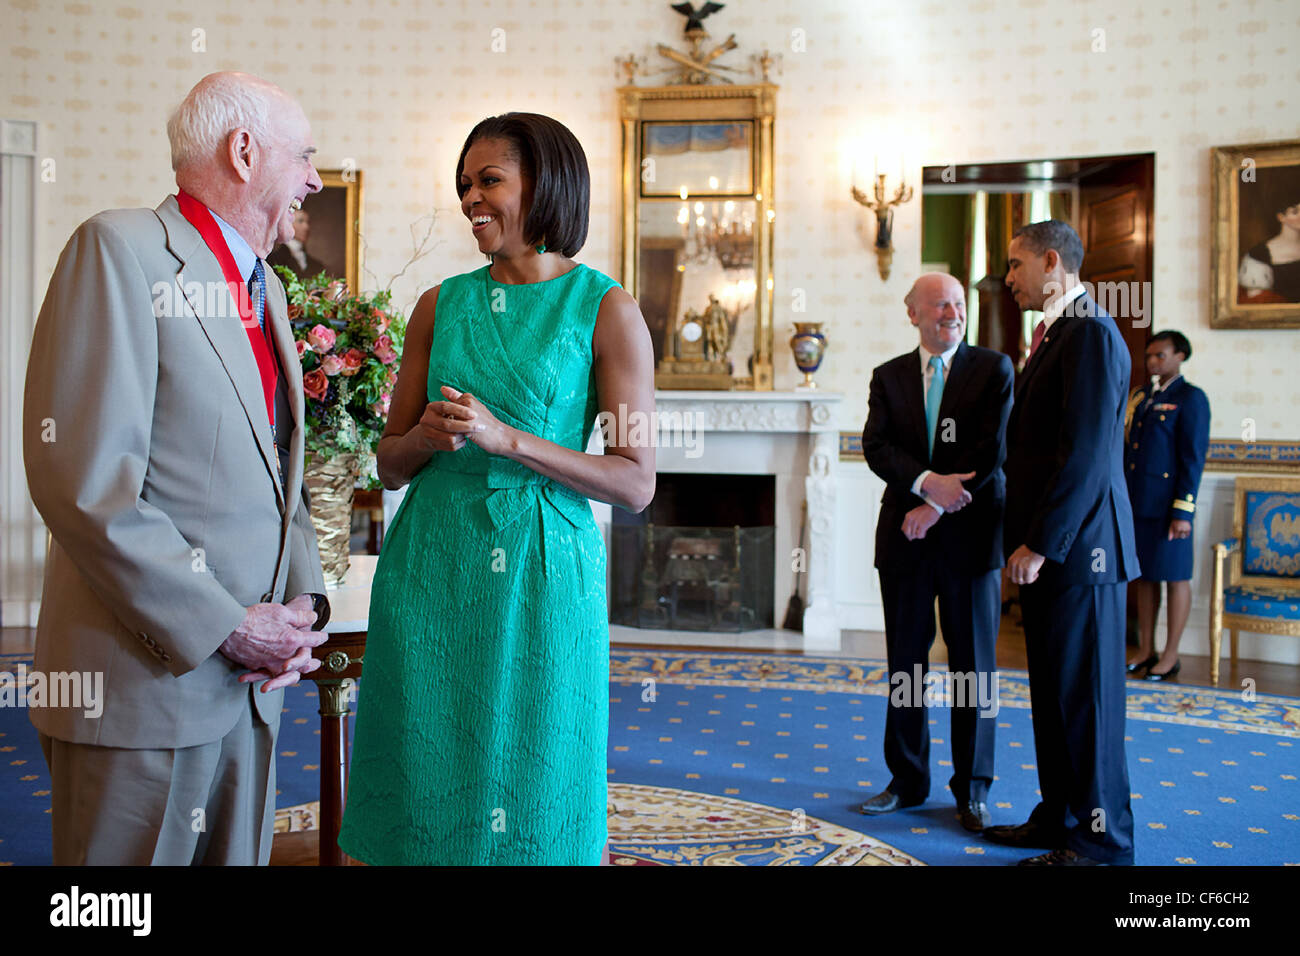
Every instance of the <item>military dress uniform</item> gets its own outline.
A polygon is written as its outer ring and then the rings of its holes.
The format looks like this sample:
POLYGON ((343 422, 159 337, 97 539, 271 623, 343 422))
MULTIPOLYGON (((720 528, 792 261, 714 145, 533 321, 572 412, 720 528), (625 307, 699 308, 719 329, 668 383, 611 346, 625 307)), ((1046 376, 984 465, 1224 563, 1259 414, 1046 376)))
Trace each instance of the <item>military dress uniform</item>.
POLYGON ((1192 578, 1195 535, 1168 540, 1169 523, 1178 518, 1193 522, 1196 498, 1208 448, 1210 413, 1207 395, 1180 375, 1164 386, 1146 385, 1134 391, 1129 404, 1130 415, 1125 442, 1125 471, 1134 519, 1135 539, 1142 579, 1150 581, 1184 581, 1192 578))

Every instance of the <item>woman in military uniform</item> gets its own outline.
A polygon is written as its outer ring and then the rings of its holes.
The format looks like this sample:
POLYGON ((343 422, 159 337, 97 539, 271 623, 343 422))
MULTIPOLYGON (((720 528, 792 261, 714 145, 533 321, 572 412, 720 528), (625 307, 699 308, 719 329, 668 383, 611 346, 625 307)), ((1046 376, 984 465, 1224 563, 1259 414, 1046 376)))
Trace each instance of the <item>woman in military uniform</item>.
POLYGON ((1136 544, 1141 574, 1131 585, 1136 591, 1139 626, 1139 650, 1127 667, 1128 674, 1155 681, 1173 678, 1179 670, 1178 645, 1190 611, 1193 562, 1193 520, 1196 497, 1208 448, 1210 412, 1206 394, 1181 376, 1181 363, 1191 357, 1191 345, 1183 334, 1174 330, 1156 333, 1146 347, 1145 362, 1153 383, 1135 390, 1129 404, 1130 418, 1126 428, 1125 469, 1134 519, 1136 544), (1154 653, 1154 635, 1162 582, 1168 582, 1167 642, 1160 656, 1154 653))

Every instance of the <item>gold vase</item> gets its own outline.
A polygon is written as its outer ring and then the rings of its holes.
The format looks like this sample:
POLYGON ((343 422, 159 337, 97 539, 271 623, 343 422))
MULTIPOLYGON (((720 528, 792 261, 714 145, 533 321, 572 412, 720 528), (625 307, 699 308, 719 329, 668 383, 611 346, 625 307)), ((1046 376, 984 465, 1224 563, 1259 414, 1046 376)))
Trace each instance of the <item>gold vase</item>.
POLYGON ((362 470, 361 455, 340 453, 324 462, 315 454, 310 455, 305 468, 305 481, 310 497, 312 521, 317 534, 319 551, 326 587, 335 588, 341 584, 348 570, 353 499, 356 481, 362 470))

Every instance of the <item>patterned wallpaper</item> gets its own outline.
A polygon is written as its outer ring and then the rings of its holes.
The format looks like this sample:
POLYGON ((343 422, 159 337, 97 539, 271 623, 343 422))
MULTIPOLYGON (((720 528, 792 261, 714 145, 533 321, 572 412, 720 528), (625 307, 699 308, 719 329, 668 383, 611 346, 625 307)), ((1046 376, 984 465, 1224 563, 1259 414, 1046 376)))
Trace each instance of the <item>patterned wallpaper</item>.
MULTIPOLYGON (((840 426, 860 430, 871 368, 916 343, 900 299, 920 267, 919 199, 902 208, 896 219, 894 274, 882 283, 869 247, 875 226, 848 195, 855 148, 896 157, 901 147, 910 166, 1151 151, 1156 152, 1155 321, 1187 331, 1198 350, 1186 373, 1211 396, 1214 436, 1240 436, 1242 418, 1255 418, 1259 439, 1298 438, 1300 335, 1293 331, 1210 331, 1209 146, 1300 136, 1293 95, 1299 76, 1300 10, 1292 0, 1174 0, 1148 5, 1125 0, 1071 0, 1046 7, 1035 0, 900 4, 876 0, 733 0, 706 24, 719 41, 733 31, 742 47, 722 61, 742 65, 763 46, 783 54, 777 122, 776 265, 777 387, 789 388, 800 379, 787 349, 794 290, 804 290, 810 318, 823 318, 832 345, 818 382, 845 395, 840 426)), ((231 0, 176 5, 158 0, 92 3, 0 0, 5 28, 0 54, 0 115, 41 122, 40 153, 54 161, 54 181, 41 184, 38 278, 42 291, 64 242, 76 224, 103 207, 156 204, 172 187, 164 125, 167 112, 200 76, 220 68, 262 73, 299 98, 313 123, 322 168, 352 162, 364 171, 368 285, 386 284, 410 254, 412 222, 436 210, 435 251, 395 284, 397 301, 412 304, 420 289, 481 263, 457 208, 451 174, 463 137, 478 118, 513 108, 550 113, 569 125, 584 143, 593 171, 593 229, 581 259, 614 275, 617 269, 619 199, 615 56, 631 52, 651 56, 655 41, 678 43, 683 20, 662 0, 572 0, 562 6, 537 0, 268 0, 257 6, 231 0)))

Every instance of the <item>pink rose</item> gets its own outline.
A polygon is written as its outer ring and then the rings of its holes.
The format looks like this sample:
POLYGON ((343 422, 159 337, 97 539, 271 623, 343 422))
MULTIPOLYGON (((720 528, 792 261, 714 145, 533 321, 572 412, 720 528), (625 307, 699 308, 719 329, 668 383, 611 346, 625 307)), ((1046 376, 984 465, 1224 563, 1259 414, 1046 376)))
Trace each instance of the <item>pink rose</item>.
POLYGON ((373 350, 375 355, 385 365, 389 364, 397 358, 397 355, 393 348, 390 337, 386 335, 380 335, 375 342, 373 350))
POLYGON ((389 411, 391 399, 391 395, 387 394, 383 394, 380 400, 371 406, 372 410, 378 415, 382 417, 386 417, 389 411))
POLYGON ((321 368, 327 376, 334 376, 344 369, 344 362, 342 358, 336 355, 331 354, 323 357, 321 361, 321 368))
POLYGON ((316 324, 307 334, 307 341, 315 350, 323 353, 331 350, 335 346, 336 335, 333 330, 322 324, 316 324))
POLYGON ((390 317, 382 311, 376 310, 374 317, 375 321, 375 331, 381 334, 386 332, 390 323, 390 317))
POLYGON ((304 356, 305 352, 310 349, 306 341, 301 339, 296 341, 296 346, 297 354, 300 359, 304 356))
POLYGON ((303 378, 303 386, 305 395, 310 398, 319 400, 324 397, 328 388, 328 381, 326 375, 319 368, 305 374, 303 378))
POLYGON ((342 359, 343 363, 342 374, 346 376, 351 376, 356 374, 361 368, 365 357, 361 351, 355 348, 352 348, 343 354, 342 359))

